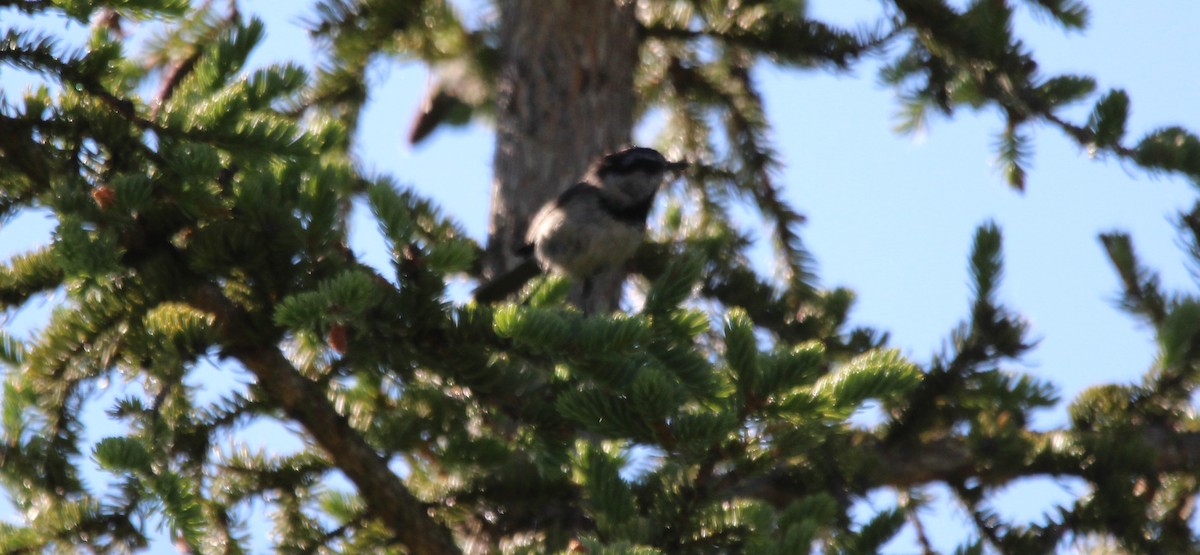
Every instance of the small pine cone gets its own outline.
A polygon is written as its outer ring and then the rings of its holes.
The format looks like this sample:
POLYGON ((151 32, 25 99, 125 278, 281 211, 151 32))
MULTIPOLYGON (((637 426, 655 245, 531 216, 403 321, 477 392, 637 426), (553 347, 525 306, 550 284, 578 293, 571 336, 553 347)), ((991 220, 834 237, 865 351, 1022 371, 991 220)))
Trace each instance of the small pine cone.
POLYGON ((108 210, 115 202, 115 191, 106 185, 101 185, 91 191, 91 196, 101 210, 104 211, 108 210))
POLYGON ((343 324, 334 324, 330 329, 327 336, 327 341, 330 347, 339 354, 345 354, 348 346, 347 327, 343 324))

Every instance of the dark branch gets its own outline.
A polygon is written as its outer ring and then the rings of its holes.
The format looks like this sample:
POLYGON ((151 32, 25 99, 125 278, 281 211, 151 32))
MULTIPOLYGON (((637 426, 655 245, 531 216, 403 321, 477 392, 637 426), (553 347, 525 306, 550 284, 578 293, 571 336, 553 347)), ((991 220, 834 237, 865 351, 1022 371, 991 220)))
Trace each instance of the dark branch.
POLYGON ((431 517, 424 506, 388 467, 386 460, 380 456, 330 403, 317 384, 303 377, 278 349, 270 345, 254 345, 251 316, 235 305, 214 286, 205 285, 195 288, 190 304, 215 316, 215 323, 227 348, 226 353, 238 360, 256 376, 258 385, 291 418, 300 423, 328 455, 333 462, 357 487, 371 513, 387 525, 401 542, 414 554, 440 555, 460 552, 448 530, 431 517))
MULTIPOLYGON (((1090 472, 1096 453, 1083 445, 1101 444, 1102 432, 1069 432, 1029 433, 1036 454, 1024 466, 989 464, 972 448, 969 438, 950 437, 924 442, 907 442, 895 446, 871 436, 860 437, 854 446, 863 463, 846 469, 845 483, 852 485, 853 493, 862 494, 880 487, 909 488, 935 482, 959 483, 972 478, 983 484, 1002 484, 1018 478, 1035 476, 1078 477, 1092 481, 1103 480, 1105 476, 1090 472)), ((1200 462, 1200 432, 1176 432, 1164 428, 1148 426, 1129 432, 1127 442, 1136 443, 1145 455, 1143 467, 1125 469, 1135 474, 1194 473, 1200 462)), ((768 474, 734 482, 723 493, 724 498, 749 497, 763 499, 778 506, 784 506, 800 497, 825 490, 826 484, 797 478, 808 475, 806 470, 782 465, 768 474)))

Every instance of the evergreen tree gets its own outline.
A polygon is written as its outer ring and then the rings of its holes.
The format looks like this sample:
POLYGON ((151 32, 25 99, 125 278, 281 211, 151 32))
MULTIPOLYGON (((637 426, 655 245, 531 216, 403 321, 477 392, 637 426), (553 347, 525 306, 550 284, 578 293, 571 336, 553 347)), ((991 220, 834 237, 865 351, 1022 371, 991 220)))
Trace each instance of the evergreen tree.
MULTIPOLYGON (((129 552, 145 546, 160 522, 187 552, 240 553, 249 541, 239 511, 254 503, 269 503, 281 552, 873 553, 922 507, 922 485, 946 482, 975 519, 975 536, 958 553, 1038 553, 1091 534, 1136 553, 1185 553, 1199 549, 1191 517, 1200 449, 1191 400, 1200 376, 1200 300, 1164 291, 1121 234, 1103 236, 1130 313, 1156 331, 1161 355, 1138 386, 1097 386, 1070 402, 1071 425, 1044 433, 1027 427, 1029 411, 1057 403, 1052 386, 1005 368, 1032 347, 1019 315, 996 301, 1002 267, 1001 230, 987 223, 976 232, 968 265, 975 299, 944 353, 922 366, 885 347, 883 333, 847 327, 852 293, 818 288, 797 230, 801 217, 781 200, 753 66, 845 69, 867 55, 892 56, 883 78, 903 90, 910 129, 932 111, 995 107, 1005 116, 998 143, 1009 183, 1023 188, 1030 124, 1055 127, 1082 146, 1151 172, 1176 172, 1200 183, 1200 139, 1174 126, 1132 141, 1124 135, 1130 99, 1119 89, 1098 95, 1089 119, 1072 123, 1059 108, 1095 96, 1090 77, 1045 76, 1010 28, 1015 3, 1041 12, 1068 30, 1086 27, 1087 9, 1074 0, 974 1, 960 9, 940 0, 888 0, 877 29, 854 33, 805 17, 802 1, 497 1, 498 21, 470 29, 446 1, 321 0, 310 23, 328 55, 314 76, 294 64, 246 71, 246 59, 263 35, 263 24, 224 7, 167 0, 0 2, 1 8, 92 22, 87 46, 76 51, 41 33, 21 27, 0 29, 0 63, 40 74, 55 84, 0 103, 0 218, 35 208, 54 212, 53 243, 13 257, 0 268, 0 301, 8 312, 51 290, 65 299, 31 342, 0 334, 0 361, 5 369, 0 477, 24 521, 0 524, 0 552, 129 552), (483 277, 509 265, 506 252, 529 214, 590 156, 627 139, 634 121, 652 107, 668 115, 663 144, 695 163, 686 198, 675 198, 634 265, 645 303, 627 313, 585 317, 564 303, 570 283, 539 278, 506 303, 451 302, 446 283, 453 276, 483 277), (368 89, 367 63, 377 55, 417 57, 438 68, 440 77, 411 136, 418 142, 442 125, 494 118, 498 134, 496 206, 489 245, 478 245, 419 193, 356 165, 350 141, 368 89), (1015 479, 1037 475, 1080 477, 1093 487, 1044 525, 1014 526, 989 509, 990 493, 1015 479), (729 223, 729 210, 747 203, 773 222, 781 276, 761 277, 745 261, 749 240, 729 223), (288 456, 220 447, 237 426, 271 418, 296 425, 308 443, 288 456), (358 199, 368 203, 392 254, 393 268, 383 276, 346 248, 348 207, 358 199), (210 357, 254 375, 253 383, 216 401, 202 401, 185 382, 210 357), (124 384, 107 413, 120 432, 85 443, 82 407, 102 382, 124 384), (158 21, 164 30, 142 55, 131 54, 120 24, 126 17, 158 21), (899 491, 901 503, 856 521, 848 512, 855 500, 883 487, 899 491), (869 400, 885 407, 885 420, 868 428, 847 422, 869 400), (111 481, 88 485, 80 475, 93 460, 111 481), (340 474, 354 486, 350 493, 326 486, 340 474), (630 473, 637 450, 657 454, 630 473), (573 93, 579 105, 552 102, 573 93)), ((1200 262, 1199 204, 1178 219, 1190 256, 1200 262)))

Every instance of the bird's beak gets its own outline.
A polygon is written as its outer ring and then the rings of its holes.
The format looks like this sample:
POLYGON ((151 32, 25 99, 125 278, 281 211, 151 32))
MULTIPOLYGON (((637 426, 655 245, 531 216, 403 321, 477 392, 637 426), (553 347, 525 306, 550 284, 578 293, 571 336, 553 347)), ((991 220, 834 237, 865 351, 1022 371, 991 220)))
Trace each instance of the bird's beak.
POLYGON ((672 162, 668 162, 665 167, 666 170, 671 171, 681 171, 689 167, 689 162, 682 160, 680 161, 672 162))

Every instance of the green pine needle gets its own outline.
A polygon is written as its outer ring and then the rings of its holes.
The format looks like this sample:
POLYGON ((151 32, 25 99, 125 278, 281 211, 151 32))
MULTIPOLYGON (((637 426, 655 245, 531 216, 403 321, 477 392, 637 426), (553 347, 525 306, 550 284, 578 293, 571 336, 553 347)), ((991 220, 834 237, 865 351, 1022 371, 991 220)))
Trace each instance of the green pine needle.
POLYGON ((814 397, 827 400, 832 406, 840 408, 850 408, 859 406, 868 399, 891 399, 898 398, 917 387, 922 379, 922 374, 915 365, 905 359, 895 350, 881 350, 860 355, 830 374, 819 379, 811 390, 814 397))
POLYGON ((1002 238, 1001 232, 994 222, 989 222, 977 228, 970 256, 970 271, 972 279, 972 290, 978 302, 985 302, 994 305, 994 296, 1003 271, 1002 238))
POLYGON ((1124 90, 1115 89, 1110 91, 1098 100, 1089 118, 1088 125, 1094 136, 1093 140, 1096 147, 1103 148, 1118 146, 1125 135, 1129 112, 1130 100, 1128 94, 1124 90))

